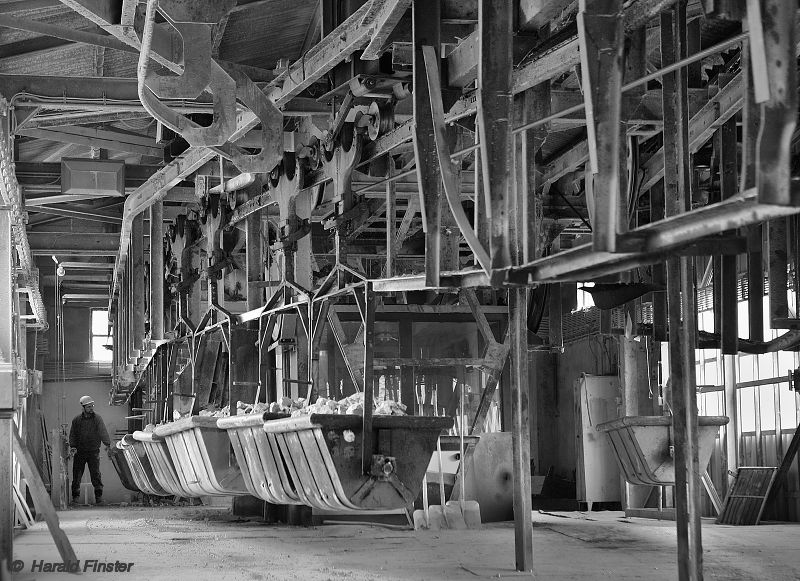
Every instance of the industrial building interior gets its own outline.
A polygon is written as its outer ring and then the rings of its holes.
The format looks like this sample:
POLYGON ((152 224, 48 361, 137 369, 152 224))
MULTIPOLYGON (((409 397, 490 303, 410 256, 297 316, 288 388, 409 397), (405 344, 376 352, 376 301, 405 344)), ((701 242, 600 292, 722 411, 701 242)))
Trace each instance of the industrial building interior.
POLYGON ((800 17, 792 0, 0 0, 0 581, 134 573, 145 579, 462 579, 531 576, 549 579, 800 579, 800 358, 800 130, 797 126, 800 17), (86 397, 94 402, 112 443, 99 459, 105 493, 86 471, 73 481, 70 429, 86 397))

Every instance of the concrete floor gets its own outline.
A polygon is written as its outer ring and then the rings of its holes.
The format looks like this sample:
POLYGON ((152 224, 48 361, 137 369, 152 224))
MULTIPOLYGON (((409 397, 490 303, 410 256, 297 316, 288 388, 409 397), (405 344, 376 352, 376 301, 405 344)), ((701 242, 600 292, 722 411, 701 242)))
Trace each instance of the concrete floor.
MULTIPOLYGON (((399 580, 466 580, 531 576, 513 572, 514 533, 512 523, 486 524, 481 531, 419 532, 356 524, 301 528, 261 524, 232 517, 224 508, 204 507, 107 507, 70 509, 58 514, 80 560, 135 563, 129 573, 84 573, 84 579, 141 579, 174 581, 279 580, 366 581, 376 579, 399 580)), ((620 512, 570 513, 534 513, 534 576, 539 579, 623 579, 676 580, 675 523, 625 518, 620 512)), ((708 520, 703 527, 705 578, 715 580, 800 580, 800 526, 796 524, 769 524, 756 527, 719 526, 708 520)), ((76 579, 69 574, 31 572, 32 560, 59 561, 59 556, 43 522, 15 536, 15 558, 24 562, 24 569, 13 577, 14 581, 76 579)))

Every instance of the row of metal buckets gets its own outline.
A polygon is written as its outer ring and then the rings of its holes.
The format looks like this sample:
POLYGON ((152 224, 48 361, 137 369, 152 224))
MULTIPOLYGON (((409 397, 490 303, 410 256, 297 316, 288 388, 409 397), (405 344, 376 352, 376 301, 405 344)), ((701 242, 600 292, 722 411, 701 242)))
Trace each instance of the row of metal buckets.
POLYGON ((152 432, 137 431, 118 441, 114 464, 124 485, 150 495, 186 497, 251 495, 271 503, 305 505, 321 509, 342 511, 387 510, 409 507, 420 493, 423 478, 440 434, 452 426, 453 420, 447 417, 373 416, 373 466, 365 472, 362 462, 362 420, 360 416, 315 414, 293 418, 275 414, 265 413, 220 418, 193 416, 155 427, 152 432))

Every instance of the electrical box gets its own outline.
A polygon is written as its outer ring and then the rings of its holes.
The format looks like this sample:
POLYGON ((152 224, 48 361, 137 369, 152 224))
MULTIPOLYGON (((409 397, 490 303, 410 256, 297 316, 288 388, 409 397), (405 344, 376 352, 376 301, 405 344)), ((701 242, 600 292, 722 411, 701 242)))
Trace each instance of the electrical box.
POLYGON ((112 196, 125 196, 125 165, 123 161, 115 160, 101 160, 62 158, 61 168, 62 172, 61 181, 62 194, 72 194, 101 197, 112 196))

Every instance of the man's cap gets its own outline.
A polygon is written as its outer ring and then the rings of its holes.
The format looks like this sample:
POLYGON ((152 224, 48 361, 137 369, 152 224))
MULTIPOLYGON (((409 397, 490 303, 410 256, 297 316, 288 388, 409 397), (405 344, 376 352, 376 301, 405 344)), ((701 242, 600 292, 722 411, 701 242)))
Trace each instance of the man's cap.
POLYGON ((82 396, 79 401, 82 406, 85 406, 90 404, 94 404, 94 400, 89 396, 82 396))

